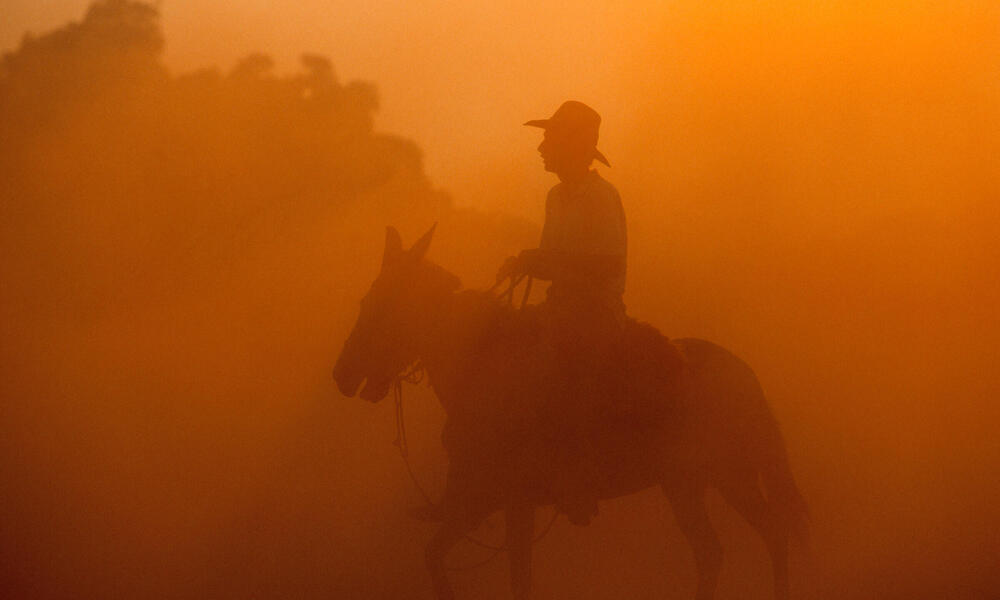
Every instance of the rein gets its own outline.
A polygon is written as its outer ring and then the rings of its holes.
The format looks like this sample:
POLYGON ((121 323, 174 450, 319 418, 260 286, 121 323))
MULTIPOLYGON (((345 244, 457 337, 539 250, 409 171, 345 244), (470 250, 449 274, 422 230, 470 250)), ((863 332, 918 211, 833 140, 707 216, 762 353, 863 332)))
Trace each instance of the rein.
POLYGON ((523 309, 527 302, 532 288, 533 278, 524 274, 513 276, 498 280, 487 292, 492 293, 506 280, 510 279, 510 285, 502 292, 497 296, 502 300, 512 305, 513 303, 513 293, 517 286, 527 277, 527 282, 522 299, 520 308, 523 309))
MULTIPOLYGON (((402 391, 404 382, 416 385, 423 381, 426 371, 422 363, 418 361, 403 373, 396 377, 392 385, 394 399, 396 422, 396 436, 392 444, 397 447, 408 474, 415 487, 424 499, 429 508, 436 509, 437 505, 433 501, 414 473, 409 458, 409 449, 406 430, 402 391)), ((447 568, 452 571, 462 571, 474 569, 487 564, 502 552, 510 550, 508 545, 490 545, 466 533, 463 538, 476 546, 493 551, 486 559, 469 565, 447 568)), ((515 278, 510 276, 510 285, 497 297, 513 305, 513 294, 515 289, 526 276, 521 275, 515 278)), ((545 537, 551 529, 558 515, 558 511, 554 510, 551 518, 543 530, 531 540, 531 545, 535 544, 545 537)), ((523 309, 531 292, 532 278, 528 277, 520 308, 523 309)), ((491 293, 505 280, 500 280, 487 291, 491 293)))

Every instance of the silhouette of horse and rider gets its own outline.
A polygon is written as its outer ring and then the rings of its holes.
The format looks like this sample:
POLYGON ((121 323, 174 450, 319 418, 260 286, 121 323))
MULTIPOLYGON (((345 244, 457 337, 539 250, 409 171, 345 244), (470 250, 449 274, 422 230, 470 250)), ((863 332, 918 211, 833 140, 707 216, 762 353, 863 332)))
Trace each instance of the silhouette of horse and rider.
POLYGON ((771 555, 776 599, 789 598, 788 539, 806 534, 806 507, 792 476, 782 436, 752 369, 722 347, 700 339, 669 340, 654 328, 626 316, 623 300, 627 249, 625 216, 617 189, 590 167, 594 160, 611 166, 597 147, 600 115, 584 103, 567 101, 548 119, 526 122, 545 133, 539 149, 545 168, 560 178, 546 198, 546 218, 539 246, 507 259, 497 274, 497 282, 528 277, 551 281, 544 303, 518 311, 489 291, 462 290, 457 277, 425 257, 435 231, 433 227, 406 251, 397 230, 388 227, 381 267, 334 368, 334 378, 342 394, 376 402, 384 398, 403 372, 419 360, 447 416, 442 438, 449 462, 445 492, 436 512, 440 525, 425 551, 435 595, 441 600, 454 598, 443 561, 450 548, 494 511, 505 510, 512 591, 517 600, 528 598, 535 508, 552 503, 575 524, 586 525, 597 512, 597 500, 622 496, 656 485, 661 486, 694 553, 698 572, 697 600, 712 599, 721 567, 722 548, 705 510, 705 491, 712 486, 757 530, 771 555))

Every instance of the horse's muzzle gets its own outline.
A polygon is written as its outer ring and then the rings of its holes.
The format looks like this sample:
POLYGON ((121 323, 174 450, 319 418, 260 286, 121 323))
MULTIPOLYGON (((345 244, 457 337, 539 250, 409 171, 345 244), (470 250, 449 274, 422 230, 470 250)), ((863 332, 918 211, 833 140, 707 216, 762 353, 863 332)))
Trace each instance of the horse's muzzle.
POLYGON ((388 393, 392 385, 392 379, 379 378, 375 379, 368 377, 365 382, 365 384, 360 393, 360 397, 365 400, 373 403, 382 400, 388 393))
POLYGON ((342 394, 347 397, 354 397, 363 379, 363 376, 345 373, 339 360, 333 371, 333 378, 342 394))

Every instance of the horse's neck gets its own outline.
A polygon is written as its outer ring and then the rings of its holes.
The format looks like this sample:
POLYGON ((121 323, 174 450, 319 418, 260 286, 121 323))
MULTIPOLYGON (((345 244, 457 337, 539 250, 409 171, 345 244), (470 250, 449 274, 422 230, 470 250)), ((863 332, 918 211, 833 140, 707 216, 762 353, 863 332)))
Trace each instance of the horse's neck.
POLYGON ((432 327, 424 337, 425 341, 421 350, 421 359, 427 371, 429 381, 447 411, 452 397, 460 393, 464 378, 479 355, 479 350, 487 333, 501 315, 502 309, 493 297, 483 292, 466 290, 452 293, 435 307, 435 312, 427 321, 432 327))

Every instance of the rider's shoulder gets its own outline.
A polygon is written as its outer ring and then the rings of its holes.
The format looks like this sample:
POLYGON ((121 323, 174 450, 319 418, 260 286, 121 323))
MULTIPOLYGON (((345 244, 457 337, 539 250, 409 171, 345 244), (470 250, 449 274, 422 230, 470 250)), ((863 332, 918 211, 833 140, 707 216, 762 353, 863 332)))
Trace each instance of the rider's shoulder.
POLYGON ((611 198, 620 199, 620 195, 616 187, 610 182, 601 176, 596 170, 591 170, 592 176, 590 180, 591 187, 602 195, 611 198))

